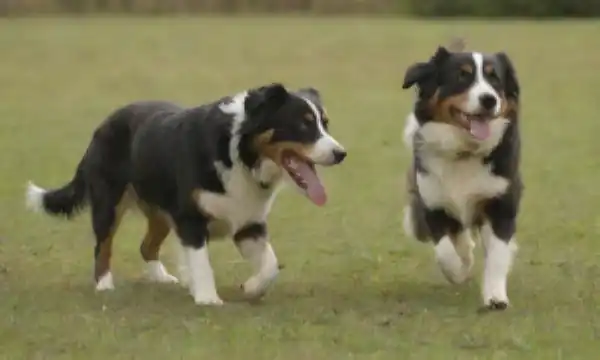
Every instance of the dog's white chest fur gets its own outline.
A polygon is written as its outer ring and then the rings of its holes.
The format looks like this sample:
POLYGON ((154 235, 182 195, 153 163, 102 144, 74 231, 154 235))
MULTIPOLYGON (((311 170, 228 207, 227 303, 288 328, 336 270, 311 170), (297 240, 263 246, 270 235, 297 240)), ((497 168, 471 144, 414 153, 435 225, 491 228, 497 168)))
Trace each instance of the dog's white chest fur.
POLYGON ((453 215, 465 225, 471 224, 478 203, 482 200, 498 196, 505 192, 508 186, 508 180, 493 174, 489 165, 483 163, 482 158, 490 153, 500 141, 506 128, 508 120, 501 118, 491 121, 491 134, 489 138, 477 144, 473 144, 464 132, 450 125, 431 123, 419 128, 413 114, 409 118, 405 133, 405 140, 408 145, 412 145, 412 138, 418 130, 423 142, 418 156, 426 169, 427 173, 417 173, 417 186, 425 204, 430 208, 443 208, 453 215), (470 152, 473 156, 457 159, 454 155, 465 151, 470 152))
POLYGON ((465 225, 471 223, 477 203, 484 199, 495 197, 506 191, 508 181, 491 173, 490 166, 482 163, 481 159, 471 158, 460 160, 452 160, 441 158, 428 158, 426 162, 427 174, 417 172, 417 186, 424 202, 429 208, 441 207, 452 214, 465 225))
POLYGON ((221 177, 226 191, 224 195, 205 191, 196 192, 195 199, 201 211, 210 215, 213 219, 209 225, 209 230, 211 237, 219 237, 228 236, 241 227, 251 222, 265 222, 278 189, 277 179, 278 173, 269 166, 264 166, 258 169, 259 173, 252 176, 242 166, 234 165, 231 169, 221 171, 221 177), (256 179, 267 180, 270 174, 275 178, 268 179, 275 182, 270 189, 262 189, 256 179))

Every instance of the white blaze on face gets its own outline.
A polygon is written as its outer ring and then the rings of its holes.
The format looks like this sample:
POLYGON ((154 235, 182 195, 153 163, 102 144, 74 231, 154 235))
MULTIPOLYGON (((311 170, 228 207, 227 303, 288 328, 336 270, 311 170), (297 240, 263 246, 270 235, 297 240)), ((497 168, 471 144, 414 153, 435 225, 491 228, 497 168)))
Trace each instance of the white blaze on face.
POLYGON ((321 114, 318 110, 317 106, 311 101, 309 99, 303 98, 303 99, 311 109, 314 114, 319 133, 319 137, 316 142, 310 154, 308 154, 310 158, 315 164, 326 165, 333 165, 335 162, 335 156, 334 152, 345 152, 344 148, 325 130, 321 114))
POLYGON ((481 104, 480 100, 481 96, 485 94, 491 95, 496 98, 496 103, 493 116, 497 116, 500 114, 501 106, 501 100, 499 95, 497 92, 484 77, 483 67, 484 67, 483 54, 476 52, 472 54, 475 65, 475 80, 468 93, 468 99, 466 103, 466 108, 463 110, 469 113, 478 113, 481 109, 481 104))

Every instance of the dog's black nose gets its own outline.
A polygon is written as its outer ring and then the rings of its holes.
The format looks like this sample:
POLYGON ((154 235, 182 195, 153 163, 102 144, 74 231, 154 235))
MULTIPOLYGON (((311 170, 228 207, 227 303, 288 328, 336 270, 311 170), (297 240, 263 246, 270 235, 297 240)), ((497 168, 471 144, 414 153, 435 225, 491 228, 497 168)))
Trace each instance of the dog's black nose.
POLYGON ((480 103, 483 108, 487 110, 491 110, 496 106, 497 102, 497 100, 495 96, 489 93, 484 93, 486 94, 482 94, 479 98, 480 103))
POLYGON ((336 164, 338 164, 342 162, 345 158, 347 154, 346 151, 342 150, 333 150, 334 162, 336 164))

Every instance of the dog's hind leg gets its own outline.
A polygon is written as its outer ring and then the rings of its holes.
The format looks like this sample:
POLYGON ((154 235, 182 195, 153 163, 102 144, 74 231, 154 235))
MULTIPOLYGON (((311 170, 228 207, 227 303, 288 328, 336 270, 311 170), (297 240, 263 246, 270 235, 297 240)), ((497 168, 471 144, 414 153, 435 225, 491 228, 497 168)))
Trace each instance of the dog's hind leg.
POLYGON ((125 192, 125 185, 121 185, 109 184, 102 179, 97 178, 91 184, 90 189, 90 193, 92 220, 92 224, 96 240, 96 244, 94 252, 95 262, 94 278, 95 278, 97 291, 109 290, 114 289, 113 277, 110 268, 110 263, 112 252, 113 238, 128 207, 128 199, 123 196, 125 192))
POLYGON ((174 276, 168 273, 161 261, 159 259, 159 254, 161 246, 168 235, 170 231, 170 225, 167 218, 156 210, 147 208, 142 210, 147 219, 147 231, 140 247, 140 252, 142 257, 146 263, 146 276, 149 280, 161 283, 177 283, 178 279, 174 276))

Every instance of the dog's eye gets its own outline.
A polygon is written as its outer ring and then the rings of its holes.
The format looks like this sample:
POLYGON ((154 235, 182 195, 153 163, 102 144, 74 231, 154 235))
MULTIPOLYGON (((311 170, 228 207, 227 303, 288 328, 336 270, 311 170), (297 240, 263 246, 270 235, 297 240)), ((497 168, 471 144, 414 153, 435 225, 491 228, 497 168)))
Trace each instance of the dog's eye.
POLYGON ((466 81, 470 78, 471 74, 472 73, 462 68, 460 70, 459 68, 458 79, 458 80, 462 82, 462 81, 466 81))
POLYGON ((313 121, 307 119, 303 119, 299 124, 299 127, 300 131, 307 131, 310 127, 312 125, 313 121))
POLYGON ((488 73, 489 80, 494 83, 500 83, 500 78, 495 70, 492 70, 492 71, 488 73))
POLYGON ((305 114, 305 115, 302 120, 301 122, 300 120, 299 126, 301 131, 305 131, 309 129, 315 121, 314 115, 310 114, 305 114))
POLYGON ((329 125, 329 119, 327 117, 323 117, 322 119, 322 123, 324 128, 327 129, 329 125))

